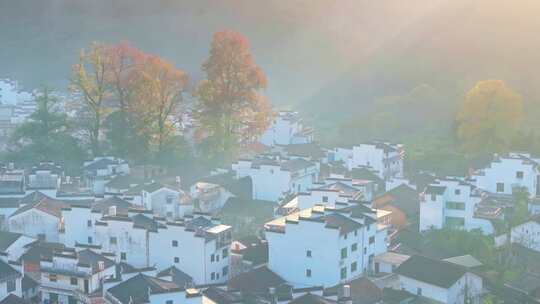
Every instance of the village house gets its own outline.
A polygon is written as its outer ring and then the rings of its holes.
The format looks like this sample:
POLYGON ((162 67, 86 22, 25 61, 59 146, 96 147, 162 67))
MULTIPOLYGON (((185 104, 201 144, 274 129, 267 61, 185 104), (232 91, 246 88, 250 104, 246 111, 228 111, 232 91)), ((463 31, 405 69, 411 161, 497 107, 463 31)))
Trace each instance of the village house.
POLYGON ((505 155, 495 155, 493 161, 485 168, 473 172, 472 179, 477 187, 494 194, 505 195, 512 195, 514 187, 522 187, 526 189, 533 198, 540 194, 540 190, 538 186, 539 179, 538 178, 539 173, 538 168, 538 159, 532 158, 530 154, 513 152, 505 155))
POLYGON ((8 297, 17 297, 15 299, 20 299, 22 296, 22 274, 15 268, 0 258, 0 301, 2 301, 8 297))
POLYGON ((511 235, 510 239, 511 243, 519 244, 524 247, 533 250, 540 252, 540 215, 535 215, 530 218, 524 222, 515 226, 511 230, 511 235))
POLYGON ((5 255, 5 259, 8 261, 17 261, 22 255, 26 251, 25 246, 36 241, 35 239, 18 233, 9 232, 5 231, 0 231, 0 253, 5 255))
POLYGON ((113 157, 97 157, 92 160, 84 162, 83 166, 84 178, 86 182, 86 186, 91 189, 95 195, 105 195, 105 185, 113 178, 117 175, 128 174, 130 173, 130 168, 128 164, 125 160, 113 157))
POLYGON ((138 303, 161 304, 199 304, 203 303, 203 296, 200 290, 179 285, 172 281, 140 273, 125 280, 111 280, 105 284, 104 297, 105 303, 110 304, 133 304, 138 303))
POLYGON ((156 215, 170 219, 182 218, 183 217, 192 214, 193 210, 193 203, 190 196, 182 190, 177 187, 168 186, 157 182, 142 185, 141 194, 142 200, 142 204, 145 209, 153 211, 156 215))
POLYGON ((298 112, 284 111, 280 111, 274 119, 268 129, 261 135, 260 140, 261 143, 267 146, 298 144, 309 143, 313 141, 313 137, 314 129, 305 127, 304 126, 298 112))
POLYGON ((53 252, 51 259, 41 259, 40 264, 41 275, 40 286, 41 295, 44 303, 60 303, 64 304, 79 303, 84 303, 86 304, 95 303, 96 299, 102 298, 100 291, 103 285, 103 281, 115 275, 115 262, 104 256, 87 249, 78 252, 73 249, 66 248, 62 251, 53 252))
POLYGON ((483 196, 481 192, 474 186, 460 179, 447 178, 445 179, 440 179, 426 187, 420 198, 420 231, 425 231, 431 229, 440 229, 445 228, 469 230, 479 229, 485 234, 493 234, 496 228, 493 221, 504 219, 504 216, 502 208, 489 204, 489 197, 483 196))
POLYGON ((372 207, 376 209, 383 209, 391 212, 391 224, 394 229, 399 230, 409 225, 418 225, 420 213, 420 199, 418 191, 405 184, 402 184, 386 192, 375 197, 372 201, 372 207))
POLYGON ((24 196, 25 192, 25 178, 23 170, 8 170, 10 171, 3 172, 0 176, 0 196, 5 197, 20 197, 24 196))
POLYGON ((238 240, 234 240, 231 245, 230 256, 230 276, 233 277, 242 273, 247 272, 267 264, 268 260, 268 242, 265 240, 255 235, 249 235, 238 240))
POLYGON ((52 162, 40 162, 40 163, 32 167, 27 175, 26 188, 29 191, 40 191, 47 195, 52 197, 56 196, 57 189, 60 187, 62 179, 64 175, 63 168, 59 165, 52 162))
POLYGON ((438 260, 416 255, 409 258, 394 270, 399 276, 400 289, 415 295, 420 296, 443 303, 452 304, 456 304, 472 303, 479 304, 483 293, 483 281, 481 277, 469 271, 464 267, 450 262, 438 260))
POLYGON ((387 180, 396 177, 403 177, 403 160, 405 151, 402 145, 376 141, 365 143, 348 148, 335 148, 328 152, 328 161, 331 162, 341 161, 349 171, 355 168, 360 168, 365 167, 373 169, 380 178, 387 180))
POLYGON ((155 265, 159 270, 174 266, 191 276, 197 284, 221 283, 227 280, 229 273, 229 247, 231 240, 231 227, 220 224, 218 220, 214 219, 207 215, 196 213, 192 216, 187 216, 176 221, 168 221, 164 218, 154 217, 151 211, 129 209, 128 214, 118 214, 115 207, 111 207, 108 213, 95 212, 90 207, 74 206, 62 209, 62 215, 65 220, 65 229, 64 236, 66 244, 80 243, 100 246, 100 251, 115 253, 117 262, 124 262, 137 267, 147 267, 155 265))
POLYGON ((288 195, 305 191, 312 187, 313 183, 317 181, 320 170, 318 164, 300 158, 296 159, 281 159, 280 157, 260 156, 253 159, 239 160, 231 166, 236 175, 236 178, 242 178, 248 176, 251 178, 253 199, 275 202, 288 195))
POLYGON ((276 273, 294 286, 322 286, 329 287, 364 275, 369 272, 373 271, 373 262, 375 256, 387 251, 386 237, 387 233, 387 226, 378 224, 376 211, 358 203, 358 205, 340 209, 331 208, 321 205, 296 212, 269 222, 265 224, 265 233, 269 249, 269 269, 276 273))

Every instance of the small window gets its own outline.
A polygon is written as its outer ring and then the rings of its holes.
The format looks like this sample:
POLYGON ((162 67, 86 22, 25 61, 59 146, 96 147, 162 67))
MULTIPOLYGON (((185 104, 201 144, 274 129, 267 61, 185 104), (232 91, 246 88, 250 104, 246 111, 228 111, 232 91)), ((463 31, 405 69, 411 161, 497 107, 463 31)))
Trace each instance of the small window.
POLYGON ((343 248, 341 250, 341 259, 343 259, 347 258, 347 247, 343 248))
POLYGON ((322 198, 322 202, 326 203, 327 201, 328 203, 328 196, 323 196, 322 198))
POLYGON ((72 285, 76 285, 74 286, 78 285, 78 279, 73 277, 70 278, 70 284, 72 285))
POLYGON ((312 273, 311 274, 311 269, 306 269, 306 277, 311 277, 312 273))
POLYGON ((166 304, 173 304, 173 300, 168 300, 167 299, 166 304))
POLYGON ((363 254, 366 254, 367 252, 367 247, 364 247, 363 252, 363 254))
POLYGON ((219 262, 220 258, 220 257, 219 253, 217 256, 216 254, 216 262, 219 262))
POLYGON ((372 235, 369 239, 369 244, 373 244, 375 241, 375 237, 373 236, 372 235))
POLYGON ((174 257, 174 263, 179 263, 179 257, 174 257))
POLYGON ((226 248, 222 250, 222 257, 224 258, 228 257, 228 249, 226 248))
POLYGON ((210 261, 213 262, 215 261, 215 255, 213 254, 211 254, 210 261))
POLYGON ((454 193, 456 194, 454 195, 460 195, 461 193, 460 189, 455 189, 454 193))
POLYGON ((347 269, 348 268, 344 267, 342 269, 341 267, 340 276, 341 280, 342 280, 346 279, 347 275, 347 269))
POLYGON ((110 244, 112 245, 116 245, 117 243, 117 238, 115 237, 110 237, 110 244))
POLYGON ((57 275, 55 274, 49 274, 49 281, 52 282, 57 282, 57 275))
POLYGON ((516 178, 519 179, 523 179, 524 175, 523 171, 517 171, 516 174, 516 178))
POLYGON ((432 192, 431 197, 431 201, 436 201, 436 194, 433 194, 432 192))
POLYGON ((226 267, 223 267, 222 272, 222 276, 227 276, 228 274, 228 270, 229 270, 228 266, 224 266, 226 267))
POLYGON ((121 252, 121 260, 124 261, 127 259, 127 255, 126 252, 121 252))
POLYGON ((13 292, 16 290, 16 281, 14 280, 8 280, 7 283, 7 291, 8 293, 13 292))
POLYGON ((167 197, 166 200, 167 205, 168 204, 172 204, 172 202, 173 198, 171 197, 167 197))
MULTIPOLYGON (((354 236, 357 236, 358 235, 358 231, 357 230, 354 230, 354 236)), ((368 226, 369 227, 369 226, 368 226)), ((368 228, 369 229, 369 228, 368 228)))
POLYGON ((351 265, 351 273, 356 271, 357 269, 357 262, 353 262, 351 265))
POLYGON ((172 243, 172 247, 178 247, 178 241, 177 240, 173 240, 172 243))
POLYGON ((367 227, 367 231, 371 230, 370 229, 371 225, 368 224, 366 227, 367 227))
POLYGON ((93 238, 92 237, 88 237, 87 241, 88 239, 88 244, 92 244, 93 242, 93 238))
POLYGON ((348 234, 344 234, 344 239, 346 240, 348 238, 348 234))
POLYGON ((496 186, 496 191, 499 192, 504 192, 504 183, 497 183, 496 186))
POLYGON ((417 288, 417 295, 421 296, 422 294, 422 288, 417 288))
POLYGON ((91 220, 87 220, 87 227, 92 227, 92 221, 91 220))
POLYGON ((306 257, 312 257, 312 254, 311 250, 307 250, 306 253, 306 257))
POLYGON ((352 252, 357 251, 357 243, 355 243, 351 245, 351 250, 352 252))
POLYGON ((212 272, 211 275, 211 280, 215 280, 216 278, 216 276, 215 272, 212 272))

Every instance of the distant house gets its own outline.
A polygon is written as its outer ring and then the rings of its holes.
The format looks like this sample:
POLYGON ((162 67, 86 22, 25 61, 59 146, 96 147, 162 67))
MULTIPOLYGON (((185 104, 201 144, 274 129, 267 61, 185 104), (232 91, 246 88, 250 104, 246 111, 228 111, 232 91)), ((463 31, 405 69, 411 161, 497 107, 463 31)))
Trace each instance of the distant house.
POLYGON ((374 141, 356 145, 350 148, 336 148, 328 153, 328 162, 340 161, 344 163, 345 167, 349 170, 356 168, 367 167, 373 169, 380 178, 386 180, 395 177, 403 177, 403 160, 405 151, 401 144, 395 144, 384 142, 374 141))
POLYGON ((104 256, 87 249, 78 252, 66 249, 60 252, 53 252, 51 260, 43 259, 40 262, 41 277, 40 284, 40 289, 43 301, 47 303, 93 303, 102 299, 102 294, 99 292, 105 279, 114 277, 115 273, 115 262, 104 256))
POLYGON ((275 202, 287 195, 304 191, 312 187, 313 183, 317 181, 319 173, 319 167, 317 163, 311 162, 301 158, 295 159, 281 159, 278 157, 260 156, 253 159, 239 160, 235 163, 233 163, 232 168, 235 173, 237 178, 250 177, 252 182, 252 191, 253 199, 275 202))
POLYGON ((514 152, 504 155, 495 155, 493 161, 485 168, 475 171, 471 177, 475 183, 476 187, 495 194, 506 195, 512 195, 514 187, 522 187, 526 188, 531 196, 536 196, 540 195, 540 189, 538 186, 539 180, 538 175, 540 174, 538 166, 540 159, 534 158, 529 153, 521 153, 514 152))
POLYGON ((40 163, 32 167, 29 172, 27 176, 27 184, 26 186, 27 190, 38 190, 46 193, 50 196, 56 196, 56 191, 60 186, 62 178, 64 174, 63 167, 53 162, 40 162, 40 163))
POLYGON ((445 228, 469 230, 479 229, 485 234, 493 234, 495 230, 496 221, 504 218, 503 209, 490 203, 489 197, 484 196, 475 186, 463 180, 452 178, 445 178, 428 185, 420 197, 420 231, 425 231, 431 229, 440 229, 445 228))
POLYGON ((511 242, 518 244, 527 248, 533 250, 540 252, 540 215, 535 215, 530 218, 524 222, 515 226, 511 230, 511 242))
POLYGON ((247 272, 263 265, 266 265, 268 261, 268 242, 254 235, 251 235, 232 242, 231 246, 230 263, 231 278, 241 273, 247 272))
POLYGON ((464 267, 445 261, 436 260, 422 256, 414 255, 401 264, 395 271, 399 276, 400 288, 412 294, 428 298, 443 303, 453 304, 474 303, 480 303, 480 299, 483 292, 483 281, 481 277, 469 271, 464 267))
POLYGON ((25 181, 24 172, 19 170, 6 172, 0 175, 0 196, 9 196, 11 197, 16 196, 24 196, 25 192, 25 181))
POLYGON ((386 252, 379 255, 375 256, 374 263, 374 267, 375 273, 393 273, 397 267, 398 267, 404 262, 410 258, 410 256, 393 252, 386 252))
POLYGON ((151 210, 157 215, 171 219, 181 218, 185 216, 193 213, 193 202, 190 196, 182 190, 175 187, 168 186, 157 182, 142 185, 142 204, 147 210, 151 210))
POLYGON ((125 160, 113 157, 98 157, 89 161, 85 161, 83 166, 84 176, 87 186, 92 189, 93 193, 97 195, 104 195, 105 191, 105 186, 111 179, 117 175, 128 174, 131 172, 128 164, 125 160))
POLYGON ((305 127, 304 126, 298 113, 289 111, 280 111, 266 131, 261 135, 260 140, 261 143, 267 146, 298 144, 309 143, 313 141, 313 129, 305 127))
POLYGON ((105 196, 114 195, 122 195, 126 193, 129 189, 144 183, 144 179, 140 178, 140 177, 129 174, 120 174, 122 175, 117 175, 109 180, 105 185, 105 196))
POLYGON ((383 209, 392 212, 391 219, 391 225, 398 230, 403 228, 410 224, 418 224, 420 213, 420 199, 418 191, 402 183, 401 185, 374 198, 372 202, 372 207, 378 209, 383 209))
POLYGON ((7 260, 13 261, 17 261, 26 250, 25 248, 28 244, 33 243, 36 239, 17 233, 10 232, 4 231, 0 231, 0 252, 6 255, 7 260))

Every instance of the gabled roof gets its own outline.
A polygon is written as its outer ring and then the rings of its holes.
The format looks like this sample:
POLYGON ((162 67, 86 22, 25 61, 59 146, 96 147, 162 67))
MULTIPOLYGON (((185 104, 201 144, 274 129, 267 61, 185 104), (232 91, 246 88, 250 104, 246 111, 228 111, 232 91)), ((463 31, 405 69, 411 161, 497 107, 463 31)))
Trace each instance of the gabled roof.
POLYGON ((426 188, 425 192, 426 194, 430 194, 443 195, 446 189, 446 186, 432 185, 428 185, 426 188))
POLYGON ((210 287, 204 291, 204 295, 212 301, 217 304, 225 304, 244 303, 243 298, 242 296, 219 288, 217 287, 212 286, 210 287))
POLYGON ((163 270, 156 275, 159 278, 168 277, 170 276, 173 282, 182 288, 186 288, 191 285, 193 284, 193 278, 187 274, 180 270, 174 266, 172 266, 168 268, 163 270))
POLYGON ((327 228, 335 228, 339 229, 341 235, 344 235, 355 230, 362 228, 362 224, 355 221, 348 217, 338 213, 333 213, 323 216, 327 228))
POLYGON ((129 209, 133 206, 130 202, 127 201, 116 196, 113 196, 96 202, 92 205, 92 211, 99 212, 103 214, 106 214, 109 210, 109 208, 115 206, 117 209, 117 214, 127 214, 129 209))
POLYGON ((0 282, 1 282, 5 279, 14 277, 18 277, 22 276, 17 270, 7 263, 2 260, 0 260, 0 282))
POLYGON ((133 185, 138 185, 143 183, 144 179, 133 175, 127 174, 128 175, 124 174, 125 175, 118 175, 113 178, 108 182, 104 185, 107 187, 115 189, 128 189, 133 185))
POLYGON ((257 268, 245 273, 240 274, 232 278, 228 282, 228 289, 230 290, 246 292, 251 293, 267 293, 270 287, 276 287, 286 285, 286 281, 278 275, 270 270, 265 266, 257 268))
MULTIPOLYGON (((389 196, 393 198, 382 206, 389 204, 398 208, 404 212, 409 216, 415 215, 419 213, 420 207, 420 203, 419 196, 418 192, 414 189, 404 184, 401 185, 393 189, 392 189, 381 195, 378 197, 389 196)), ((377 207, 382 207, 381 205, 377 207)))
POLYGON ((0 230, 0 252, 4 252, 5 251, 22 236, 22 234, 9 232, 0 230))
POLYGON ((183 290, 174 283, 143 274, 139 274, 109 289, 107 291, 123 304, 138 304, 149 303, 149 294, 176 292, 183 290))
POLYGON ((479 260, 470 255, 465 255, 461 256, 452 257, 444 259, 444 261, 445 261, 468 268, 472 268, 479 267, 483 265, 479 260))
POLYGON ((16 295, 11 293, 1 301, 0 300, 0 304, 28 304, 31 303, 27 301, 20 297, 16 296, 16 295))
POLYGON ((314 163, 306 160, 302 158, 299 158, 295 159, 289 160, 281 164, 281 168, 292 172, 301 170, 315 165, 314 163))
POLYGON ((398 274, 419 281, 444 288, 449 288, 452 286, 467 273, 465 268, 449 262, 434 259, 418 255, 414 255, 401 264, 394 272, 398 274))
POLYGON ((306 157, 310 157, 316 159, 322 158, 325 154, 322 148, 316 143, 304 143, 302 144, 296 144, 284 145, 284 149, 288 155, 293 156, 306 157))
POLYGON ((289 304, 333 304, 338 303, 338 302, 334 300, 326 299, 325 297, 314 294, 308 293, 305 294, 289 302, 289 304))
POLYGON ((79 251, 77 254, 79 262, 83 264, 91 266, 93 274, 99 272, 99 262, 103 262, 104 264, 105 269, 106 269, 115 265, 114 261, 113 261, 108 258, 89 249, 84 249, 86 250, 79 251))
POLYGON ((16 215, 20 214, 32 209, 36 209, 61 219, 61 209, 69 206, 68 204, 62 201, 54 199, 44 196, 36 203, 30 203, 25 205, 14 212, 11 216, 12 217, 16 215))
POLYGON ((109 165, 116 165, 120 162, 116 159, 102 158, 89 164, 85 166, 84 167, 85 170, 92 171, 103 169, 107 169, 109 165))

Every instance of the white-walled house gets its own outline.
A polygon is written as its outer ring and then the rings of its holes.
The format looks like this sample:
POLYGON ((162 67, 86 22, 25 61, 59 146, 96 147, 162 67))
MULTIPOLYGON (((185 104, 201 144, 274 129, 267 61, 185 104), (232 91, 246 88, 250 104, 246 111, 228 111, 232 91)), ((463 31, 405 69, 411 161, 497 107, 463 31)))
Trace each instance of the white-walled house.
POLYGON ((160 183, 155 182, 142 185, 141 192, 142 204, 145 209, 153 211, 156 215, 170 219, 182 218, 183 217, 192 214, 193 210, 193 203, 190 196, 183 191, 174 187, 164 185, 160 183))
POLYGON ((38 190, 42 191, 49 190, 57 190, 60 186, 62 178, 64 174, 63 168, 59 165, 52 162, 40 162, 40 163, 32 167, 30 171, 27 176, 26 185, 26 190, 38 190))
POLYGON ((356 145, 350 148, 335 148, 328 153, 328 159, 330 162, 341 161, 349 171, 355 168, 359 168, 366 167, 374 170, 379 177, 385 180, 395 177, 403 177, 403 160, 405 151, 402 145, 375 141, 356 145))
POLYGON ((65 220, 64 239, 67 244, 77 243, 86 244, 90 243, 99 246, 103 252, 115 253, 117 262, 124 262, 137 267, 143 267, 156 266, 159 270, 174 266, 191 276, 197 284, 221 283, 227 280, 229 274, 228 267, 229 256, 228 247, 231 241, 231 227, 221 224, 216 220, 207 215, 196 213, 192 216, 187 216, 176 221, 168 221, 163 218, 154 217, 150 211, 130 210, 128 215, 115 214, 113 208, 109 214, 102 215, 82 206, 72 206, 61 211, 65 220))
POLYGON ((6 260, 11 261, 17 261, 26 250, 25 246, 36 241, 35 239, 18 233, 9 232, 5 231, 0 231, 0 253, 5 254, 6 260))
POLYGON ((93 294, 97 291, 101 289, 105 280, 114 277, 115 273, 115 263, 108 258, 89 249, 86 249, 78 252, 72 249, 66 249, 61 252, 54 252, 51 260, 43 259, 40 263, 41 278, 40 283, 40 290, 44 303, 57 303, 61 304, 78 303, 84 303, 89 304, 95 302, 95 298, 101 298, 101 294, 93 294))
POLYGON ((503 219, 503 212, 502 208, 485 203, 489 201, 483 195, 476 187, 464 181, 453 178, 448 178, 444 179, 440 179, 429 185, 420 196, 420 231, 425 231, 431 229, 439 229, 446 228, 470 230, 479 229, 485 234, 493 234, 495 228, 491 220, 503 219))
POLYGON ((483 293, 483 281, 481 277, 471 272, 468 272, 466 268, 446 261, 442 261, 416 255, 409 258, 398 267, 395 271, 399 277, 400 289, 410 293, 437 301, 441 303, 456 304, 472 303, 477 304, 481 303, 481 296, 483 293))
POLYGON ((280 111, 266 131, 261 135, 260 142, 267 146, 298 144, 309 143, 313 141, 313 129, 304 127, 298 113, 289 111, 280 111))
POLYGON ((317 181, 320 171, 318 163, 314 163, 301 158, 295 159, 282 159, 278 157, 270 157, 260 156, 253 159, 238 160, 237 162, 232 164, 232 168, 236 175, 236 178, 242 178, 248 176, 251 178, 253 199, 276 202, 280 199, 288 195, 305 191, 312 187, 313 183, 317 181))
POLYGON ((510 153, 506 155, 495 155, 493 161, 485 168, 477 171, 473 173, 472 177, 477 187, 486 191, 496 194, 511 195, 514 188, 518 187, 522 187, 526 188, 531 196, 536 196, 540 194, 538 184, 538 175, 540 174, 538 168, 538 159, 532 158, 530 154, 524 153, 510 153))
POLYGON ((291 284, 296 287, 319 286, 331 287, 361 276, 373 270, 373 262, 375 256, 387 251, 386 237, 387 233, 386 227, 377 223, 376 212, 363 205, 358 205, 342 209, 338 209, 322 206, 317 206, 296 212, 269 222, 265 224, 265 233, 268 244, 268 268, 291 284))
POLYGON ((521 224, 514 226, 511 230, 511 243, 516 243, 521 245, 527 248, 540 252, 540 215, 535 215, 528 220, 521 224))
POLYGON ((117 175, 125 175, 130 173, 130 169, 129 165, 125 160, 113 157, 97 157, 92 160, 85 161, 83 165, 84 177, 88 188, 92 189, 93 193, 97 195, 104 195, 105 191, 105 186, 111 179, 117 175))
POLYGON ((1 259, 0 260, 0 301, 11 295, 17 296, 18 298, 22 298, 22 275, 19 271, 9 264, 1 259))
POLYGON ((198 209, 202 212, 215 214, 224 206, 228 199, 234 196, 233 194, 222 186, 217 184, 205 182, 197 182, 190 187, 190 194, 193 199, 198 201, 198 209))

